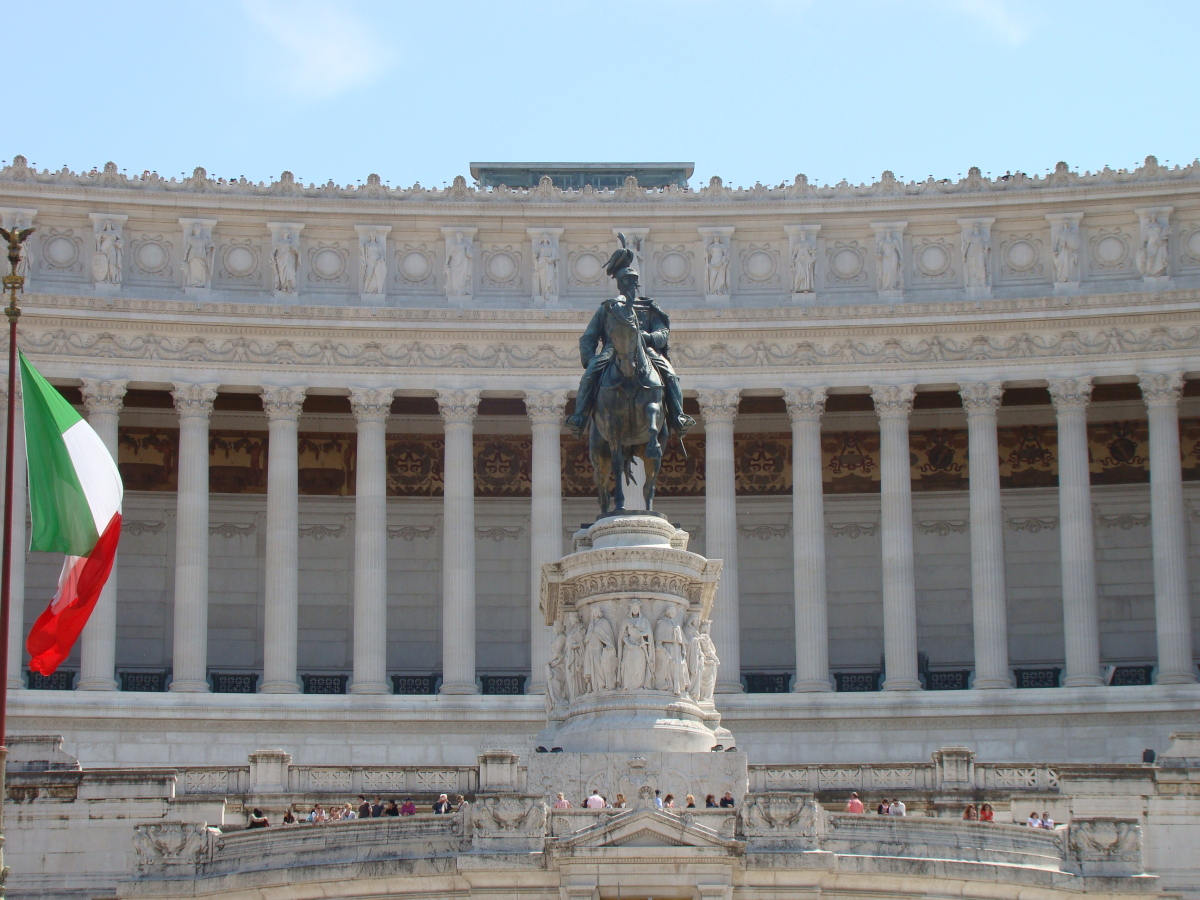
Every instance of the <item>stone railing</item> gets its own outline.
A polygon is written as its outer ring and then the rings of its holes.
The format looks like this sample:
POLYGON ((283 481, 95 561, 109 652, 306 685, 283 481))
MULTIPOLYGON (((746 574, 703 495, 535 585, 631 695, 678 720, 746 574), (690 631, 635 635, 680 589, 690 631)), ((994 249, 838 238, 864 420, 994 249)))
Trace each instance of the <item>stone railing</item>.
POLYGON ((478 782, 478 766, 438 767, 397 766, 288 766, 286 770, 286 784, 279 781, 265 783, 252 766, 212 767, 186 767, 178 769, 178 793, 189 795, 231 795, 287 793, 307 796, 324 794, 355 795, 360 793, 373 795, 466 794, 475 792, 478 782))
POLYGON ((570 849, 617 847, 640 835, 705 852, 786 852, 823 851, 830 854, 930 862, 942 867, 949 863, 981 863, 1086 875, 1131 876, 1143 873, 1141 829, 1136 819, 1085 816, 1052 830, 916 816, 898 817, 828 813, 809 794, 777 792, 747 796, 740 809, 697 809, 549 810, 539 797, 514 793, 486 794, 453 815, 428 814, 249 830, 226 834, 196 823, 160 822, 137 825, 133 836, 139 878, 188 879, 275 870, 421 859, 429 866, 453 869, 455 863, 437 863, 467 853, 475 855, 551 852, 570 849))
POLYGON ((224 834, 200 824, 173 822, 136 825, 134 839, 137 873, 142 878, 185 878, 282 869, 300 865, 316 866, 390 859, 452 857, 465 850, 462 816, 423 814, 414 816, 342 821, 337 823, 256 829, 224 834))
POLYGON ((1056 793, 1058 789, 1057 767, 1052 764, 977 764, 970 760, 956 776, 948 779, 945 767, 938 763, 843 765, 826 764, 805 766, 749 766, 751 791, 858 792, 873 794, 977 791, 1031 793, 1056 793))
POLYGON ((871 815, 828 814, 824 817, 824 826, 816 841, 819 849, 844 854, 936 859, 1016 865, 1055 870, 1061 870, 1064 862, 1066 826, 1050 830, 1013 825, 920 817, 898 817, 871 815))

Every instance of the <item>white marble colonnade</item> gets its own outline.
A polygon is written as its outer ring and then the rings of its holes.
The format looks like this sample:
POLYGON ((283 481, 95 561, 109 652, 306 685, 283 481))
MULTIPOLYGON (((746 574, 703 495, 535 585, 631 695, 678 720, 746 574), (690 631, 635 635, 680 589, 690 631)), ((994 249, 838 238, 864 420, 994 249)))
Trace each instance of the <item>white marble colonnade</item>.
MULTIPOLYGON (((1182 373, 1139 374, 1150 426, 1151 517, 1160 684, 1195 683, 1178 419, 1182 373)), ((1049 378, 1058 424, 1059 491, 1066 687, 1100 686, 1099 624, 1086 426, 1091 378, 1049 378)), ((1011 687, 997 434, 1002 381, 962 382, 959 389, 968 424, 972 603, 976 689, 1011 687)), ((207 691, 208 551, 208 428, 218 385, 175 383, 173 393, 180 429, 172 691, 207 691)), ((263 692, 297 693, 298 561, 298 431, 305 386, 266 386, 261 392, 269 426, 263 692)), ((386 526, 386 427, 393 391, 352 387, 350 394, 358 432, 355 518, 353 692, 387 694, 386 526)), ((786 388, 783 395, 793 430, 793 561, 797 692, 830 690, 820 428, 828 390, 823 386, 786 388)), ((880 425, 885 690, 919 690, 908 426, 916 385, 904 384, 870 388, 880 425)), ((475 560, 473 432, 480 390, 438 390, 446 437, 443 549, 443 693, 475 694, 475 560)), ((736 490, 733 429, 741 393, 737 389, 698 390, 707 443, 707 555, 726 561, 713 626, 727 678, 723 690, 739 691, 736 490)), ((559 558, 562 545, 561 458, 559 440, 567 390, 526 391, 526 406, 533 437, 531 524, 531 692, 542 692, 549 641, 537 605, 541 564, 559 558)), ((116 690, 116 570, 82 639, 80 690, 116 690)), ((114 455, 126 382, 85 378, 82 393, 89 420, 114 455)), ((21 680, 22 603, 13 606, 9 684, 17 688, 21 680)), ((25 569, 19 560, 12 574, 12 586, 21 597, 25 569)))

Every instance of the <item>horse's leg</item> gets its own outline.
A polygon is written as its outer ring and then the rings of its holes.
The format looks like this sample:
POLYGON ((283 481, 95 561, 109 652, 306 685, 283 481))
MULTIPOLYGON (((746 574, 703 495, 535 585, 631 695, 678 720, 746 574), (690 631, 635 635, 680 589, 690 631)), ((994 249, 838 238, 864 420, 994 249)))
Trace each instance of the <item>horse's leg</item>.
POLYGON ((657 456, 651 456, 643 446, 639 454, 643 462, 646 475, 645 483, 643 487, 643 494, 647 511, 653 510, 653 502, 656 495, 656 481, 661 469, 662 458, 661 454, 657 456))
POLYGON ((616 512, 625 510, 624 489, 624 478, 627 448, 623 447, 618 441, 610 446, 612 469, 615 481, 615 486, 613 494, 616 512))
POLYGON ((608 486, 608 480, 612 470, 612 459, 609 446, 600 434, 593 420, 589 435, 589 454, 594 473, 594 481, 596 486, 601 515, 606 515, 610 509, 610 494, 608 486))

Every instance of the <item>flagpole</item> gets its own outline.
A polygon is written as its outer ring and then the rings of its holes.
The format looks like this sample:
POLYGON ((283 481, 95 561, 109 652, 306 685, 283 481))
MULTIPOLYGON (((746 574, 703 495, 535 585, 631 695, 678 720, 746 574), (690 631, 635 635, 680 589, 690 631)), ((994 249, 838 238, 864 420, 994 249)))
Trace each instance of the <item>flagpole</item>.
POLYGON ((18 389, 17 362, 17 325, 21 312, 18 306, 17 293, 23 290, 25 277, 17 274, 23 244, 33 229, 20 230, 15 224, 10 231, 0 230, 0 235, 8 240, 7 256, 11 274, 3 276, 3 285, 9 294, 9 303, 4 312, 9 322, 7 404, 2 545, 0 552, 0 900, 6 896, 6 883, 9 870, 3 863, 4 835, 3 801, 6 796, 7 721, 7 700, 11 591, 12 538, 16 397, 18 389))

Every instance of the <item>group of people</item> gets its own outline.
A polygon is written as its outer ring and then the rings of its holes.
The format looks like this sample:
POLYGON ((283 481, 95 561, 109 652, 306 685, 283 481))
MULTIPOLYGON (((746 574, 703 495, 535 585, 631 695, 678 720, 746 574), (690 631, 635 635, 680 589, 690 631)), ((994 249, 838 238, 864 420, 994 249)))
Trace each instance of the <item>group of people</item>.
MULTIPOLYGON (((907 816, 905 804, 898 798, 890 799, 884 798, 877 807, 876 812, 880 815, 907 816)), ((850 813, 861 814, 866 812, 866 807, 856 791, 852 793, 844 808, 845 812, 850 813)))
MULTIPOLYGON (((357 795, 358 805, 349 803, 330 805, 327 810, 322 804, 315 804, 309 812, 297 815, 290 806, 281 819, 281 825, 318 824, 369 818, 409 816, 416 815, 419 809, 411 797, 406 797, 402 804, 393 799, 385 802, 381 796, 376 796, 373 803, 364 795, 357 795)), ((434 814, 450 814, 461 808, 466 802, 462 795, 458 795, 452 804, 447 795, 443 793, 432 805, 431 810, 434 814)), ((270 821, 260 808, 255 808, 249 818, 247 828, 264 828, 269 826, 270 821)))
POLYGON ((1055 822, 1048 811, 1043 812, 1040 816, 1036 810, 1030 813, 1026 823, 1027 827, 1040 828, 1051 830, 1056 827, 1055 822))
POLYGON ((963 819, 969 821, 994 822, 994 811, 991 805, 987 803, 983 803, 978 807, 972 803, 967 806, 963 814, 963 819))
MULTIPOLYGON (((590 809, 625 809, 631 807, 623 793, 617 793, 615 800, 611 801, 596 789, 581 803, 581 808, 590 809)), ((673 793, 669 793, 664 796, 661 791, 656 789, 654 793, 653 807, 660 809, 691 809, 698 808, 695 796, 689 793, 679 803, 673 793)), ((727 791, 719 801, 714 794, 707 794, 704 799, 704 808, 731 808, 736 806, 736 801, 731 792, 727 791)), ((572 809, 572 805, 563 792, 558 792, 553 809, 572 809)))

